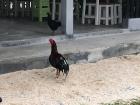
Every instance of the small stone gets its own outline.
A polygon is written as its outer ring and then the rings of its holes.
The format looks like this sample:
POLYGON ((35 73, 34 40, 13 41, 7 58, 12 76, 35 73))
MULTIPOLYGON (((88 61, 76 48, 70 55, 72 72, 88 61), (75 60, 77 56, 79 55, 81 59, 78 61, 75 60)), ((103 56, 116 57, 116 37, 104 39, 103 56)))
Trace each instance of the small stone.
POLYGON ((75 63, 80 64, 84 64, 89 62, 85 59, 83 60, 79 60, 75 63))
POLYGON ((60 101, 59 100, 57 101, 58 105, 65 105, 60 101))
POLYGON ((98 61, 98 60, 103 59, 102 52, 101 51, 97 51, 88 55, 88 62, 91 62, 89 63, 93 62, 92 63, 98 61))

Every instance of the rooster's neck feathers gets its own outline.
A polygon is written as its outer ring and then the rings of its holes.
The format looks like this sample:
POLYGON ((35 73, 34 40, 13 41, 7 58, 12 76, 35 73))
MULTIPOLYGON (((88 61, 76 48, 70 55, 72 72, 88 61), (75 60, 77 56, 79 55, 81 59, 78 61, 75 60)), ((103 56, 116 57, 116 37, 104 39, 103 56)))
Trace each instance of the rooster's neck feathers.
POLYGON ((49 39, 51 46, 51 54, 57 54, 58 52, 56 43, 53 39, 49 39))
POLYGON ((53 54, 58 53, 57 46, 56 45, 52 45, 51 48, 51 54, 53 54))

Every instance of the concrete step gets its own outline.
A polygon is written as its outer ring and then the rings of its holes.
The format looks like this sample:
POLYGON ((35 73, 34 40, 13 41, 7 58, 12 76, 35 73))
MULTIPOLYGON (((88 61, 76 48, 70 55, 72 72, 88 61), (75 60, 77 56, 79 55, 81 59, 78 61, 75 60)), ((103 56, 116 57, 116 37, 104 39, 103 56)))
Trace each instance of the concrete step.
MULTIPOLYGON (((91 63, 99 61, 99 60, 108 58, 112 57, 125 55, 132 54, 136 54, 140 53, 140 44, 133 43, 130 43, 126 44, 121 44, 107 48, 100 48, 96 49, 93 51, 88 52, 68 53, 64 54, 65 58, 68 60, 69 64, 83 63, 87 63, 89 62, 91 63)), ((22 57, 19 59, 9 59, 1 61, 0 62, 0 74, 22 70, 23 70, 40 69, 45 68, 50 66, 48 59, 49 56, 39 56, 41 57, 37 57, 23 58, 22 57)))
MULTIPOLYGON (((61 37, 58 37, 58 40, 63 42, 61 42, 57 43, 58 47, 58 49, 68 60, 69 64, 95 62, 99 60, 109 58, 111 57, 124 55, 129 54, 135 54, 140 52, 140 35, 139 37, 140 32, 125 32, 127 33, 113 34, 109 34, 111 35, 106 34, 102 35, 91 36, 87 38, 78 37, 78 40, 77 38, 69 39, 61 39, 61 37)), ((43 41, 47 40, 46 41, 45 44, 37 44, 35 45, 27 44, 27 46, 24 45, 18 46, 0 47, 0 73, 6 73, 21 70, 37 69, 44 68, 50 66, 48 59, 51 49, 50 50, 50 45, 46 43, 48 43, 48 39, 42 39, 43 41)), ((35 39, 35 43, 38 41, 40 42, 40 40, 36 40, 35 39)))

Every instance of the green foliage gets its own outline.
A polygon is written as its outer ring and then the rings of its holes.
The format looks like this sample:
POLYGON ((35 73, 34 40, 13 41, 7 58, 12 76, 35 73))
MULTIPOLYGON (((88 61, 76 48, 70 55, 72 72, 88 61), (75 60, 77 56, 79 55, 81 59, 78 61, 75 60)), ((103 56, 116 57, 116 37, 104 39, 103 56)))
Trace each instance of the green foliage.
POLYGON ((140 105, 140 98, 136 99, 133 99, 128 101, 118 100, 114 102, 110 103, 101 103, 101 105, 140 105))

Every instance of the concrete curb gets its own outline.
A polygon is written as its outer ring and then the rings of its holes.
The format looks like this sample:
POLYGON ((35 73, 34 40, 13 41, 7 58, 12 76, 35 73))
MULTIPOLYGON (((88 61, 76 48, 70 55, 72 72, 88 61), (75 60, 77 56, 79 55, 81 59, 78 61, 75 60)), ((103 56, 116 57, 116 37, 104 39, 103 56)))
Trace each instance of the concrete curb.
MULTIPOLYGON (((112 57, 125 55, 130 54, 140 53, 140 44, 130 43, 126 44, 121 44, 114 46, 109 47, 107 48, 103 48, 95 49, 94 51, 90 52, 82 52, 70 53, 64 54, 70 65, 71 64, 82 63, 95 62, 99 61, 99 60, 108 58, 112 57)), ((45 68, 49 66, 50 66, 48 59, 48 56, 43 56, 41 57, 35 57, 26 59, 24 58, 8 60, 1 61, 0 64, 0 74, 22 70, 39 69, 45 68)))

